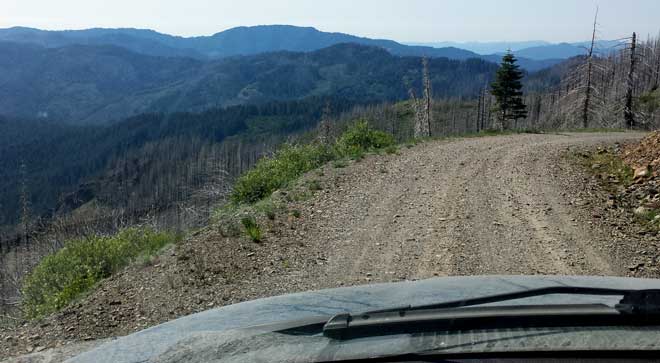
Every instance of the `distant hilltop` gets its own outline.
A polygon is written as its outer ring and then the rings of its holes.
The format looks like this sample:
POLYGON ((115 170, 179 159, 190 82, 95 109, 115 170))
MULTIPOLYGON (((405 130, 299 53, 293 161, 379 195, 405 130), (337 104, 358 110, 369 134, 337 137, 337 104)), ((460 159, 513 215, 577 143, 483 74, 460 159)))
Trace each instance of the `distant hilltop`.
MULTIPOLYGON (((6 41, 35 44, 50 48, 76 44, 89 45, 112 45, 122 47, 141 54, 171 57, 189 57, 199 59, 213 59, 241 55, 249 55, 277 51, 287 51, 308 52, 343 43, 354 43, 382 48, 396 56, 422 56, 463 60, 473 58, 479 58, 492 62, 499 62, 500 54, 481 54, 455 46, 438 47, 434 46, 406 45, 391 40, 365 38, 342 33, 323 32, 311 27, 301 27, 286 25, 262 25, 264 26, 238 27, 208 36, 184 37, 163 34, 152 30, 127 28, 113 29, 97 28, 81 30, 47 31, 31 28, 19 27, 0 29, 0 41, 6 41)), ((529 58, 519 55, 520 65, 529 71, 534 71, 551 66, 566 58, 564 51, 563 56, 555 56, 552 52, 548 52, 548 58, 529 58)))

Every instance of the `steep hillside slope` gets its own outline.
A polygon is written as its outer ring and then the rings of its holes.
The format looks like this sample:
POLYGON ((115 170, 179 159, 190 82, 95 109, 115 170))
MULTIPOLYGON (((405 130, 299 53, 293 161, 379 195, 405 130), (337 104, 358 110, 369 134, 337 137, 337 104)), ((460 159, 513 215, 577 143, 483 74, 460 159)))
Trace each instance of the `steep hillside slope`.
MULTIPOLYGON (((20 217, 20 191, 25 187, 32 217, 47 217, 74 209, 92 200, 114 209, 142 209, 148 206, 169 206, 208 181, 221 182, 219 173, 231 178, 242 172, 258 157, 276 144, 316 126, 326 102, 331 102, 335 113, 346 111, 352 106, 350 102, 332 98, 312 99, 268 104, 257 106, 237 106, 221 109, 213 109, 200 113, 144 114, 103 126, 74 126, 54 122, 0 118, 0 226, 14 224, 20 217)), ((0 245, 4 238, 0 234, 0 245)))
POLYGON ((115 47, 70 46, 62 48, 44 48, 39 46, 2 42, 0 46, 0 85, 0 109, 4 115, 78 122, 92 122, 100 120, 116 119, 137 113, 150 107, 150 101, 158 96, 160 89, 181 86, 181 81, 194 77, 201 71, 204 63, 187 58, 162 58, 146 56, 115 47))
MULTIPOLYGON (((97 123, 110 120, 115 120, 145 112, 201 111, 213 107, 303 99, 312 96, 333 96, 359 102, 395 100, 408 96, 404 78, 418 84, 421 80, 421 59, 412 57, 396 57, 379 48, 352 44, 340 44, 309 53, 284 52, 270 53, 205 62, 186 58, 169 58, 148 56, 109 46, 69 46, 61 48, 44 48, 38 46, 4 42, 0 44, 0 109, 5 115, 32 118, 44 118, 79 123, 97 123)), ((455 97, 476 95, 481 87, 490 80, 497 66, 478 59, 461 61, 438 58, 430 61, 430 70, 436 97, 450 96, 455 97)))
POLYGON ((246 300, 292 292, 368 283, 419 279, 437 276, 491 274, 575 274, 659 276, 657 267, 633 271, 626 267, 644 250, 644 258, 660 256, 660 247, 654 237, 636 235, 633 243, 623 228, 613 232, 607 221, 594 214, 590 203, 601 196, 585 182, 585 175, 561 156, 566 150, 640 139, 642 133, 554 134, 530 134, 427 142, 410 148, 402 148, 397 155, 372 155, 341 168, 336 165, 328 165, 305 176, 296 186, 276 193, 272 201, 279 206, 272 220, 263 215, 258 215, 264 234, 261 244, 252 242, 245 236, 230 236, 226 225, 216 224, 194 234, 149 263, 134 266, 101 284, 94 293, 44 321, 27 325, 15 331, 0 331, 0 352, 8 355, 26 351, 26 347, 50 347, 62 342, 93 339, 126 334, 184 315, 246 300))

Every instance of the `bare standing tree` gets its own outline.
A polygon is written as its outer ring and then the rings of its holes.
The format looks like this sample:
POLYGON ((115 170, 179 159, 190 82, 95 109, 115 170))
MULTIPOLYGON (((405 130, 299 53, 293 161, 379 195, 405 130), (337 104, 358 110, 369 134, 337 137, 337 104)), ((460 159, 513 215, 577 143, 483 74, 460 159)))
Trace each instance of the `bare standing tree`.
POLYGON ((482 126, 483 110, 484 98, 484 94, 482 90, 480 90, 478 100, 476 118, 476 131, 480 133, 482 126))
POLYGON ((587 77, 585 92, 585 96, 582 115, 583 128, 587 128, 589 124, 589 116, 591 100, 592 92, 592 83, 593 61, 593 56, 595 44, 597 27, 597 23, 598 13, 599 10, 597 6, 596 13, 594 19, 592 37, 591 44, 587 56, 587 72, 586 79, 587 77))
POLYGON ((416 96, 414 89, 410 86, 408 89, 410 100, 414 115, 414 126, 413 135, 415 139, 421 137, 422 133, 421 127, 422 123, 422 116, 421 103, 416 96))
POLYGON ((428 137, 432 134, 430 133, 431 111, 432 106, 431 103, 432 92, 428 64, 428 60, 425 56, 422 60, 422 77, 423 99, 419 99, 417 98, 413 87, 409 85, 409 93, 413 107, 414 115, 415 113, 414 138, 420 138, 428 137))
POLYGON ((636 43, 637 37, 635 32, 633 32, 631 45, 630 52, 630 65, 628 74, 625 107, 624 112, 624 116, 626 123, 629 128, 633 128, 635 125, 635 117, 633 107, 633 96, 634 80, 634 76, 636 61, 636 43))
POLYGON ((20 168, 21 181, 20 192, 19 196, 20 200, 21 213, 20 218, 21 237, 23 244, 27 247, 29 244, 29 236, 30 214, 30 203, 29 192, 27 182, 27 167, 24 161, 21 161, 20 168))
POLYGON ((432 95, 432 89, 430 76, 429 69, 429 63, 428 58, 424 57, 422 60, 423 68, 423 75, 424 97, 424 116, 423 125, 424 127, 423 132, 426 137, 431 136, 431 117, 432 107, 431 103, 432 95))
POLYGON ((327 100, 323 109, 321 119, 319 125, 318 136, 319 142, 323 145, 327 145, 330 143, 331 135, 331 119, 330 121, 331 113, 330 102, 327 100))
POLYGON ((655 74, 654 81, 652 88, 653 91, 657 90, 660 86, 660 35, 657 40, 656 38, 655 45, 653 48, 654 54, 656 58, 655 74))

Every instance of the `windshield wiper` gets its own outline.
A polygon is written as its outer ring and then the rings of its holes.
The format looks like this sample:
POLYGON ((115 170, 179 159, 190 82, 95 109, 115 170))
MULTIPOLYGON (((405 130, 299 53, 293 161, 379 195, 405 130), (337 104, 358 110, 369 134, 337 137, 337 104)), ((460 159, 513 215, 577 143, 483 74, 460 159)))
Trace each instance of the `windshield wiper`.
POLYGON ((563 286, 555 286, 542 288, 525 290, 516 292, 492 295, 482 297, 459 300, 433 304, 414 306, 409 305, 407 306, 390 308, 370 311, 366 313, 397 312, 403 310, 407 311, 463 307, 515 300, 519 299, 557 294, 580 295, 617 296, 622 296, 625 298, 619 303, 623 304, 626 297, 633 302, 635 306, 641 305, 654 309, 660 308, 660 290, 635 290, 585 287, 563 286), (655 304, 647 305, 648 301, 655 304))
POLYGON ((581 287, 557 286, 433 304, 416 306, 408 306, 371 311, 359 314, 339 314, 330 319, 323 327, 323 335, 335 339, 349 339, 357 337, 430 331, 453 330, 481 328, 545 327, 566 326, 641 325, 660 325, 660 290, 633 290, 581 287), (480 305, 548 295, 551 294, 593 295, 608 296, 622 296, 621 300, 613 307, 604 304, 540 305, 496 306, 474 307, 480 305))

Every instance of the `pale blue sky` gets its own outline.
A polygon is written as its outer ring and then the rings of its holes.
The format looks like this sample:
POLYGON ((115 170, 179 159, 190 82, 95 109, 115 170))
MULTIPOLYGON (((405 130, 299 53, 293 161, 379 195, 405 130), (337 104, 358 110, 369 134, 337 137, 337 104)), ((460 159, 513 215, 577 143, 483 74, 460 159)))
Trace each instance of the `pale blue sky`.
POLYGON ((524 40, 573 41, 589 39, 592 19, 596 6, 600 6, 600 38, 613 39, 627 36, 634 30, 644 36, 660 32, 660 0, 476 0, 285 0, 26 0, 0 0, 0 27, 27 26, 48 29, 77 29, 93 27, 125 27, 148 28, 170 34, 187 36, 212 34, 239 25, 286 24, 315 27, 325 31, 335 31, 370 37, 393 39, 399 41, 433 42, 438 41, 492 41, 496 40, 517 41, 524 40))

